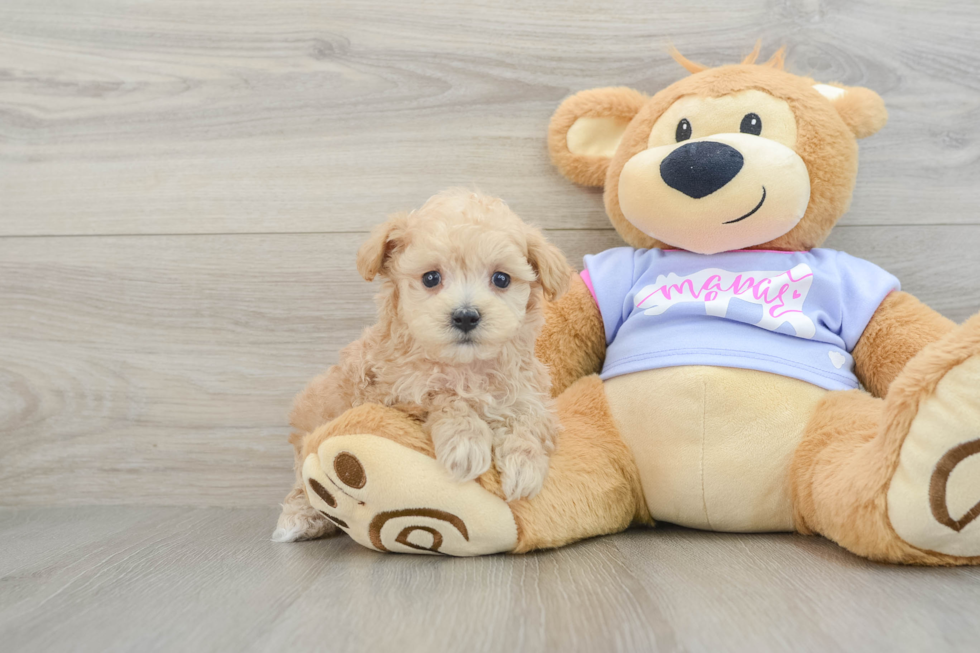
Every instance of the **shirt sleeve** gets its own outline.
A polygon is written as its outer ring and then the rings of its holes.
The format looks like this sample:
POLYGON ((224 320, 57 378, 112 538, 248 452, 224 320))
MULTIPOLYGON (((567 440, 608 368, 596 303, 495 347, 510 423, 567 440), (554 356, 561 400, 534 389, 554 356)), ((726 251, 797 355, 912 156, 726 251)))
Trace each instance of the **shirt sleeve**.
POLYGON ((840 293, 841 307, 841 336, 848 352, 852 351, 881 303, 889 293, 900 289, 900 284, 897 278, 876 265, 867 261, 854 257, 842 252, 838 252, 837 261, 841 287, 840 293))
POLYGON ((626 308, 626 299, 634 284, 634 255, 636 250, 627 246, 604 251, 598 254, 585 256, 583 277, 589 284, 603 319, 607 346, 614 339, 618 330, 630 313, 626 308))

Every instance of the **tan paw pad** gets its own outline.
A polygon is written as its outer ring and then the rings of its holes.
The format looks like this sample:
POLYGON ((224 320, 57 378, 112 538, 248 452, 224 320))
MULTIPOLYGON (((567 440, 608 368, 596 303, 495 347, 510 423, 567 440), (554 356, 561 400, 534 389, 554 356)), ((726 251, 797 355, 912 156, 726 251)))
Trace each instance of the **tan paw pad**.
POLYGON ((980 357, 974 356, 945 374, 933 394, 921 403, 901 449, 898 469, 892 479, 887 495, 889 520, 898 536, 915 547, 948 555, 969 557, 980 556, 980 426, 980 357))
POLYGON ((387 439, 371 435, 348 435, 327 439, 304 461, 303 476, 311 504, 363 546, 379 551, 469 556, 511 551, 517 543, 516 523, 507 504, 474 481, 456 482, 436 460, 387 439))

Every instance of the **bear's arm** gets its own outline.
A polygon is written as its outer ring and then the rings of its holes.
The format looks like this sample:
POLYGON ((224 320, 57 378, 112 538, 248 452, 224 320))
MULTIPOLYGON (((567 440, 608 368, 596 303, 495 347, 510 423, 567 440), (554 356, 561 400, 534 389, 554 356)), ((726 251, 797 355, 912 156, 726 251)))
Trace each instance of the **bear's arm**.
POLYGON ((588 375, 597 373, 601 370, 606 351, 604 324, 599 310, 589 290, 577 272, 572 278, 569 290, 557 301, 546 305, 545 312, 546 322, 536 342, 535 352, 537 357, 549 367, 552 383, 552 395, 557 396, 578 379, 588 375))
POLYGON ((955 323, 933 310, 908 293, 897 291, 889 294, 878 308, 853 350, 856 375, 867 390, 877 397, 884 397, 890 385, 902 370, 908 361, 927 345, 936 341, 955 327, 955 323))

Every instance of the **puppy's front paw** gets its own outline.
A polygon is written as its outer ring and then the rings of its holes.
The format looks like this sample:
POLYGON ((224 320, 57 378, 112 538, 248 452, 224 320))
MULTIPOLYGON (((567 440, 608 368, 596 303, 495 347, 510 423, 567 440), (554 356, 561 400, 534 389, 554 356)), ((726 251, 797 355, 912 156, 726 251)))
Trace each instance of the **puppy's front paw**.
POLYGON ((480 437, 467 433, 459 433, 449 438, 441 447, 437 447, 437 458, 450 472, 454 479, 461 482, 477 478, 489 469, 492 456, 489 442, 480 437))
POLYGON ((456 420, 447 420, 433 425, 432 436, 436 451, 437 460, 447 468, 454 479, 461 482, 475 479, 488 470, 492 460, 491 446, 492 434, 488 426, 480 420, 468 420, 465 425, 456 420))
POLYGON ((549 462, 549 456, 538 443, 526 442, 505 442, 502 446, 498 446, 495 452, 496 465, 501 477, 501 487, 508 502, 522 498, 535 496, 540 492, 547 474, 549 462))

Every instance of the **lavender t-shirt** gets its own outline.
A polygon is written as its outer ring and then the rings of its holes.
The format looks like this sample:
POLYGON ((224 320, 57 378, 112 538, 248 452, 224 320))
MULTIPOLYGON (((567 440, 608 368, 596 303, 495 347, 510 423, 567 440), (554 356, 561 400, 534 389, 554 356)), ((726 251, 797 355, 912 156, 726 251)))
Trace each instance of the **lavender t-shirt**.
POLYGON ((680 250, 644 250, 622 247, 585 257, 585 270, 582 274, 599 307, 605 327, 607 347, 602 379, 650 369, 687 365, 705 365, 753 369, 796 378, 830 390, 857 388, 852 350, 884 297, 900 287, 897 279, 872 263, 829 249, 792 252, 745 250, 705 256, 680 250))

